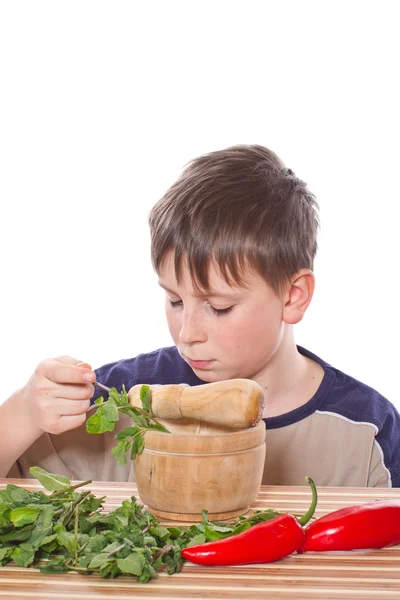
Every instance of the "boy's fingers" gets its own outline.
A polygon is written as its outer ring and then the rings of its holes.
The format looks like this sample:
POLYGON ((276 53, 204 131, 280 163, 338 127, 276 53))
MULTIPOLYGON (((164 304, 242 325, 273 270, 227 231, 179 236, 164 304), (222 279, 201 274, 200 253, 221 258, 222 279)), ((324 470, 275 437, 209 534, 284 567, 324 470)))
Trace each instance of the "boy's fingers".
POLYGON ((86 400, 90 400, 94 393, 94 386, 90 384, 84 385, 71 385, 65 384, 60 387, 56 388, 56 391, 54 395, 54 398, 64 399, 69 398, 67 399, 77 401, 86 400))
POLYGON ((92 383, 96 378, 95 374, 91 369, 76 365, 81 361, 78 361, 70 357, 61 357, 56 359, 50 359, 43 361, 38 367, 36 371, 47 379, 56 383, 63 384, 68 383, 73 384, 92 383))
POLYGON ((86 368, 92 370, 92 366, 88 363, 82 362, 78 362, 75 366, 83 368, 86 368))
POLYGON ((59 398, 58 401, 57 410, 61 417, 68 416, 80 415, 86 413, 90 405, 90 400, 78 400, 71 402, 70 398, 59 398))
POLYGON ((84 361, 79 360, 73 357, 67 356, 60 356, 55 359, 62 363, 70 365, 73 365, 77 367, 86 368, 92 370, 92 365, 84 361))
POLYGON ((76 428, 81 426, 85 423, 86 419, 86 413, 82 413, 82 414, 70 416, 66 416, 62 417, 59 422, 57 427, 51 429, 50 433, 60 434, 64 432, 69 431, 76 428))
POLYGON ((59 356, 54 359, 64 364, 72 365, 77 366, 80 364, 84 364, 82 360, 66 355, 62 356, 59 356))

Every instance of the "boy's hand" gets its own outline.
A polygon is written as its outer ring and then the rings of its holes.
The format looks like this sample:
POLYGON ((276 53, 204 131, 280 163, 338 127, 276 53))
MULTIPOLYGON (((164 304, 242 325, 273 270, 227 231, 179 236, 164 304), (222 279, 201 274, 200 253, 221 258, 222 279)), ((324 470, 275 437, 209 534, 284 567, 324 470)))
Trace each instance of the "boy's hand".
POLYGON ((57 434, 76 428, 83 424, 86 419, 86 413, 90 405, 90 399, 95 391, 92 383, 97 379, 90 365, 68 356, 64 356, 45 360, 38 365, 32 376, 23 390, 23 400, 24 408, 31 418, 33 427, 45 432, 57 434))

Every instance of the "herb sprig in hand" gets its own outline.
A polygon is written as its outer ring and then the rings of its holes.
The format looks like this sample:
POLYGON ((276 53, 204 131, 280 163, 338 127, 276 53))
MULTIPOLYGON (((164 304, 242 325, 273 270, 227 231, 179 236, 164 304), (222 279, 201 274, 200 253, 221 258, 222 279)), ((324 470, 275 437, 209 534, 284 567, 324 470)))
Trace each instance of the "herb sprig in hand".
POLYGON ((95 413, 86 421, 86 429, 88 433, 95 434, 99 434, 109 431, 113 431, 117 422, 119 421, 119 412, 126 414, 133 420, 134 426, 128 427, 124 429, 116 435, 117 445, 111 450, 117 461, 122 465, 126 464, 126 455, 130 451, 130 459, 135 460, 136 456, 142 452, 144 448, 144 436, 147 430, 156 430, 167 433, 171 433, 165 427, 154 418, 151 409, 151 398, 150 387, 147 385, 142 385, 140 391, 140 397, 142 404, 142 408, 135 407, 131 406, 125 386, 122 386, 122 390, 119 394, 116 388, 110 388, 107 402, 102 395, 94 402, 98 407, 95 413))

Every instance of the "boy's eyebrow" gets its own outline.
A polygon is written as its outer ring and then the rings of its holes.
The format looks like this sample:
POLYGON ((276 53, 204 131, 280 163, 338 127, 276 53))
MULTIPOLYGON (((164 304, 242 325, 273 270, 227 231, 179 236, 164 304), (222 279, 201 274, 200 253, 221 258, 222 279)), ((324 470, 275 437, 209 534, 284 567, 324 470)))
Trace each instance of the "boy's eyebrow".
MULTIPOLYGON (((215 290, 210 290, 210 293, 206 293, 200 292, 193 294, 197 297, 228 297, 232 299, 242 296, 243 292, 234 293, 236 292, 228 293, 221 293, 215 290)), ((166 291, 166 292, 177 295, 176 292, 172 290, 167 287, 159 280, 158 285, 166 291)))

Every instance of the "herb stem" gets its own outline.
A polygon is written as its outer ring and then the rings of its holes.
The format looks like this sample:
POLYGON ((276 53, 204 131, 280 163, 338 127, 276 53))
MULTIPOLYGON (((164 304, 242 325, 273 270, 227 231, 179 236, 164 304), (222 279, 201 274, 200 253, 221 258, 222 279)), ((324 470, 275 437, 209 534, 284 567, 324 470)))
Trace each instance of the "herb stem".
POLYGON ((91 494, 90 490, 89 490, 85 492, 81 496, 73 501, 71 505, 70 511, 69 515, 67 512, 66 514, 63 521, 65 527, 68 523, 73 514, 74 510, 79 507, 86 498, 91 494))
POLYGON ((169 544, 154 554, 152 558, 154 562, 158 557, 163 555, 167 553, 171 550, 172 550, 172 546, 173 545, 169 544))
POLYGON ((125 542, 118 547, 107 554, 106 557, 108 558, 110 557, 121 550, 126 547, 126 546, 125 542))
MULTIPOLYGON (((153 414, 145 410, 135 406, 131 407, 140 414, 146 417, 146 418, 165 430, 165 432, 170 433, 168 429, 157 420, 153 415, 153 414)), ((118 409, 121 408, 125 408, 123 407, 118 407, 118 409)), ((146 429, 144 432, 145 433, 146 429)))
POLYGON ((89 572, 87 568, 85 568, 73 566, 70 563, 72 559, 73 558, 71 558, 66 561, 65 566, 68 570, 71 570, 83 572, 89 572))
POLYGON ((77 565, 78 559, 78 537, 79 515, 78 517, 79 510, 78 506, 76 506, 75 511, 74 533, 74 552, 75 566, 77 565))
POLYGON ((50 494, 50 498, 53 498, 76 489, 79 487, 92 483, 92 480, 85 480, 87 481, 79 482, 79 483, 64 489, 58 490, 50 494))

